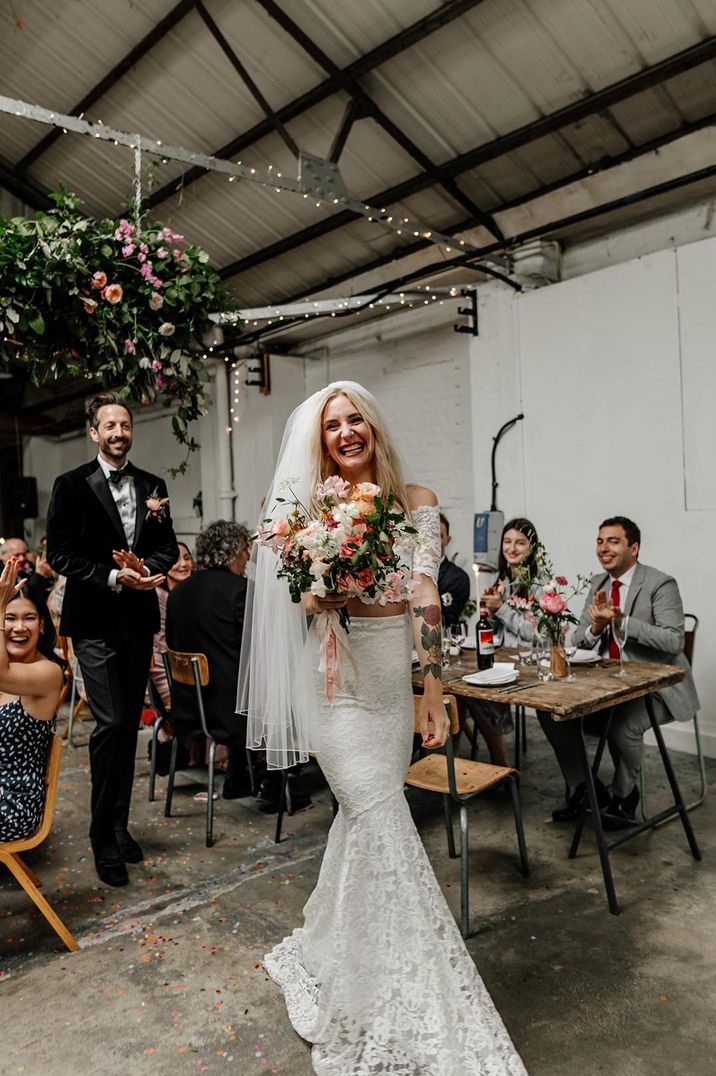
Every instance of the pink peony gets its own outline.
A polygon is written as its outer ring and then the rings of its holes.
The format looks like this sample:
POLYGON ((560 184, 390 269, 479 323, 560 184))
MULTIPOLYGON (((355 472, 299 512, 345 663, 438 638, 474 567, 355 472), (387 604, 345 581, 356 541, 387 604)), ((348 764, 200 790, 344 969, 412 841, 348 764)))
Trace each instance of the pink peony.
POLYGON ((556 615, 560 614, 567 608, 567 604, 562 596, 556 593, 545 593, 540 597, 539 604, 541 609, 550 614, 556 615))
POLYGON ((332 497, 338 500, 343 499, 349 495, 352 486, 338 475, 332 475, 318 485, 316 489, 317 498, 332 497))
POLYGON ((91 287, 95 289, 103 289, 107 283, 107 277, 104 272, 98 271, 93 274, 91 283, 91 287))
POLYGON ((164 300, 162 296, 154 290, 150 296, 148 301, 149 305, 152 310, 159 310, 163 306, 164 300))
POLYGON ((102 294, 105 299, 112 304, 117 304, 122 300, 123 294, 123 290, 120 284, 115 283, 109 285, 103 290, 102 294))

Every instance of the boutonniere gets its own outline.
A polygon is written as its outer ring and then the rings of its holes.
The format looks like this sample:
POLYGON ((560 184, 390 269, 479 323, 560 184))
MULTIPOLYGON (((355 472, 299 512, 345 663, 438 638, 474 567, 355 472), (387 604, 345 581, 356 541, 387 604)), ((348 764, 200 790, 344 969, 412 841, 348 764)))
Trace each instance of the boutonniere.
POLYGON ((145 519, 153 518, 160 521, 165 517, 169 501, 169 497, 161 497, 159 489, 155 488, 145 502, 147 510, 145 519))

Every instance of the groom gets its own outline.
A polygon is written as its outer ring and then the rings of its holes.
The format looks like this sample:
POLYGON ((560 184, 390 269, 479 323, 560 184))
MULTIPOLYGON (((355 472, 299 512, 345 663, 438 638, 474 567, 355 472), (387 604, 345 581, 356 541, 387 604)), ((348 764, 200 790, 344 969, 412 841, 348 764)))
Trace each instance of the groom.
POLYGON ((98 875, 107 885, 120 886, 128 883, 126 864, 143 860, 142 848, 127 832, 139 722, 151 659, 153 634, 159 629, 159 610, 155 590, 179 555, 169 513, 166 484, 160 478, 138 469, 126 460, 134 438, 132 416, 127 404, 116 393, 104 392, 94 398, 88 408, 89 432, 99 451, 96 459, 56 478, 47 517, 47 559, 54 570, 67 578, 60 628, 61 634, 71 636, 96 724, 89 745, 92 788, 90 836, 98 875))

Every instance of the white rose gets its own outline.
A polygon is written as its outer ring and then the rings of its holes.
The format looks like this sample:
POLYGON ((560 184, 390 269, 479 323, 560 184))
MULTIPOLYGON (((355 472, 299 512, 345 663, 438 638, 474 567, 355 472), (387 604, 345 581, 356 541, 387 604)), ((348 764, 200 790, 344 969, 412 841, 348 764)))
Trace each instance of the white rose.
POLYGON ((160 335, 168 337, 174 334, 175 330, 175 326, 173 323, 165 322, 160 326, 158 331, 160 335))

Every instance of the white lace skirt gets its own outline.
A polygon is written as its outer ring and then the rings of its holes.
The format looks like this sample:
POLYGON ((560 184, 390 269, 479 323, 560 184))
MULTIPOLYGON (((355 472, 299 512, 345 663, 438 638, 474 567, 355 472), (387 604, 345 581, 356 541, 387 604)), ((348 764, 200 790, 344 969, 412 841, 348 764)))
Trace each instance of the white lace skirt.
POLYGON ((406 617, 352 619, 349 639, 358 677, 346 674, 346 684, 332 706, 324 701, 317 716, 315 745, 318 761, 341 807, 330 830, 318 883, 304 909, 305 923, 266 955, 265 968, 283 990, 290 1019, 297 1033, 313 1044, 312 1063, 318 1076, 526 1076, 526 1072, 467 950, 431 868, 404 797, 403 785, 411 754, 413 723, 410 659, 411 640, 406 617))

